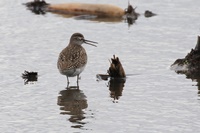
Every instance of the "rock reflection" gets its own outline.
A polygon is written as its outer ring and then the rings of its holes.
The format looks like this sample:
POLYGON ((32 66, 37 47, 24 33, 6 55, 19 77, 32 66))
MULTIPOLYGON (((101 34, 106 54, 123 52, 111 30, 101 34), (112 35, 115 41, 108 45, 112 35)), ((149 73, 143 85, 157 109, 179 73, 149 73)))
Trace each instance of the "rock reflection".
POLYGON ((198 90, 198 94, 197 92, 198 96, 200 96, 200 79, 195 80, 197 81, 198 90))
MULTIPOLYGON (((187 79, 192 79, 192 81, 197 81, 198 90, 199 90, 200 90, 199 88, 200 84, 199 85, 200 77, 200 36, 198 36, 197 41, 197 43, 194 49, 191 49, 191 50, 185 57, 181 59, 177 59, 171 66, 172 71, 173 70, 175 70, 176 73, 181 74, 185 74, 187 79)), ((198 91, 198 96, 200 92, 198 91)))
POLYGON ((198 91, 197 93, 199 97, 200 95, 200 76, 199 78, 193 79, 191 80, 197 82, 197 85, 196 85, 198 88, 197 87, 198 91))
POLYGON ((68 90, 64 90, 60 91, 60 96, 58 96, 58 99, 57 104, 62 107, 60 107, 61 113, 59 113, 65 115, 70 115, 70 118, 68 119, 71 123, 76 124, 71 126, 71 127, 76 128, 82 128, 85 123, 86 125, 86 123, 82 121, 85 119, 85 115, 84 117, 85 111, 84 113, 83 109, 86 109, 88 106, 86 97, 82 91, 78 89, 66 89, 68 90))
POLYGON ((117 102, 118 101, 120 96, 122 96, 122 93, 124 85, 126 80, 122 78, 116 79, 117 78, 113 79, 110 79, 109 83, 108 81, 108 85, 110 92, 110 97, 114 99, 113 103, 114 102, 117 102))

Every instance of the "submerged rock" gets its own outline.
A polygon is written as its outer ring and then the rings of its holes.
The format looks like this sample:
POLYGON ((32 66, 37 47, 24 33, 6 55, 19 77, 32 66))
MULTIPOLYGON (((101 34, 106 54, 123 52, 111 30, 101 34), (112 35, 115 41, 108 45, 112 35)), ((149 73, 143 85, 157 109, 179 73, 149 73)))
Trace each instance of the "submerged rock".
POLYGON ((195 78, 200 78, 200 36, 198 36, 198 39, 195 49, 191 49, 190 53, 189 53, 184 57, 186 58, 178 59, 171 65, 171 69, 175 70, 178 73, 187 74, 185 75, 189 78, 197 79, 195 78))

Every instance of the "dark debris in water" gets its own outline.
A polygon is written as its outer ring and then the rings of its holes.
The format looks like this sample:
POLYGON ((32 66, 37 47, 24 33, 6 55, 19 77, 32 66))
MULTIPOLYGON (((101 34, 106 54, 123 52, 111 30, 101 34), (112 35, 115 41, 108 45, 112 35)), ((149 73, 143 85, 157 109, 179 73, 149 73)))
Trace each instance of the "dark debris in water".
POLYGON ((38 78, 38 73, 36 72, 29 72, 25 70, 23 74, 22 72, 22 77, 24 80, 24 84, 28 84, 30 82, 36 82, 38 78))
POLYGON ((26 6, 28 10, 32 11, 34 13, 39 15, 40 14, 45 14, 46 12, 46 7, 50 4, 47 3, 43 0, 39 1, 41 0, 33 0, 35 1, 25 3, 24 5, 26 6))
POLYGON ((108 71, 107 71, 110 77, 117 78, 125 78, 126 76, 125 72, 121 63, 118 57, 114 57, 116 56, 114 54, 112 59, 111 57, 111 63, 108 71))
POLYGON ((129 2, 128 4, 128 8, 125 9, 125 19, 128 24, 131 25, 134 23, 135 23, 135 22, 138 18, 140 14, 135 11, 135 9, 138 7, 133 8, 133 7, 129 2))
POLYGON ((180 70, 176 71, 177 73, 186 74, 187 78, 195 79, 199 79, 200 77, 200 36, 198 36, 198 39, 195 49, 191 49, 191 51, 185 56, 186 57, 182 59, 178 59, 170 66, 179 65, 177 66, 182 66, 186 65, 187 66, 187 70, 180 70))
POLYGON ((110 92, 110 97, 114 99, 113 103, 114 102, 117 102, 114 100, 118 100, 121 95, 122 97, 122 93, 124 85, 126 81, 126 75, 123 67, 118 57, 114 57, 116 56, 114 54, 112 59, 111 57, 111 61, 110 66, 108 71, 107 71, 109 75, 111 78, 109 82, 108 83, 109 88, 110 92))
POLYGON ((125 14, 126 16, 136 20, 140 14, 135 11, 135 9, 138 7, 133 8, 133 7, 129 2, 128 7, 129 8, 125 9, 125 14))
POLYGON ((109 69, 107 71, 108 74, 97 74, 96 77, 101 80, 108 80, 108 78, 125 78, 126 76, 124 69, 118 57, 114 57, 116 56, 114 54, 112 59, 111 57, 110 65, 109 69))
POLYGON ((158 15, 152 12, 153 11, 146 10, 144 14, 145 17, 151 17, 156 15, 158 15))
POLYGON ((114 55, 113 54, 113 58, 111 58, 109 70, 108 68, 107 73, 109 74, 97 74, 97 79, 102 80, 108 80, 110 77, 110 80, 108 81, 108 85, 110 93, 110 97, 114 99, 113 102, 117 102, 118 99, 119 101, 119 97, 122 96, 122 93, 124 85, 126 81, 126 75, 123 67, 119 59, 119 58, 114 55))

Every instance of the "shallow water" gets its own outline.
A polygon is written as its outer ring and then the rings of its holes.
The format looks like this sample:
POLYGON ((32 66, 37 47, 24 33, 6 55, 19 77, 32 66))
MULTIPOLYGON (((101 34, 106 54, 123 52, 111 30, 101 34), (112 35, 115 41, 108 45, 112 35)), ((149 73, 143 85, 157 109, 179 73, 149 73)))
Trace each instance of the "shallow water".
MULTIPOLYGON (((170 70, 170 65, 178 58, 183 58, 191 49, 195 47, 200 28, 199 0, 177 0, 176 2, 169 0, 163 0, 161 3, 156 0, 149 1, 145 0, 130 1, 132 5, 137 6, 136 12, 142 13, 146 10, 151 10, 159 15, 146 19, 142 14, 133 25, 129 26, 124 21, 114 22, 79 20, 72 18, 65 18, 59 15, 48 13, 43 16, 34 14, 29 11, 21 4, 28 1, 25 0, 9 1, 1 0, 0 5, 0 13, 1 17, 0 22, 0 64, 0 80, 0 95, 1 110, 0 117, 0 131, 5 133, 14 132, 41 132, 59 132, 63 133, 68 132, 94 132, 99 133, 116 132, 118 133, 131 132, 145 133, 150 132, 175 132, 200 132, 200 105, 197 82, 190 79, 186 79, 185 75, 179 75, 170 70), (80 86, 80 90, 66 90, 66 77, 59 74, 56 66, 58 55, 63 48, 67 45, 70 37, 73 32, 79 32, 83 34, 86 39, 96 41, 99 43, 97 48, 86 45, 84 46, 87 51, 89 59, 88 63, 84 71, 81 75, 80 86), (97 81, 96 74, 105 74, 109 66, 109 60, 115 54, 119 57, 128 76, 125 83, 118 85, 120 91, 116 92, 117 98, 112 95, 109 81, 97 81), (38 81, 24 85, 24 80, 20 77, 24 70, 31 71, 35 71, 39 73, 38 81)), ((117 0, 105 1, 95 1, 89 0, 88 3, 108 3, 117 5, 126 9, 127 2, 117 0)), ((63 0, 48 0, 49 3, 63 3, 69 1, 63 0)), ((71 84, 76 86, 76 78, 70 78, 71 84)))

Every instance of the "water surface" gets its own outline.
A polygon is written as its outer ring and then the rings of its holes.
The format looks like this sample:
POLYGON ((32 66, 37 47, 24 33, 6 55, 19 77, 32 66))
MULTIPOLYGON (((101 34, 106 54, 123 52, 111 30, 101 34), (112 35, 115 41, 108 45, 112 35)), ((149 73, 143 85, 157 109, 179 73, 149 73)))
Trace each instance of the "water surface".
MULTIPOLYGON (((114 22, 79 20, 72 18, 66 18, 59 15, 48 13, 43 16, 34 14, 27 10, 22 4, 28 1, 23 0, 11 1, 1 0, 0 5, 0 13, 1 17, 0 24, 0 64, 0 80, 1 107, 0 120, 0 131, 8 133, 11 132, 24 132, 28 133, 37 132, 43 133, 50 132, 91 132, 100 133, 115 132, 119 133, 130 132, 146 133, 159 132, 193 132, 197 133, 200 132, 200 104, 198 92, 197 82, 190 79, 186 79, 185 75, 179 75, 169 69, 170 65, 178 58, 183 58, 191 49, 195 47, 200 28, 199 0, 177 0, 176 2, 169 0, 158 1, 154 0, 150 2, 148 0, 130 1, 132 5, 137 6, 136 12, 142 13, 146 10, 150 10, 158 14, 156 17, 146 18, 142 15, 138 19, 133 25, 129 26, 124 21, 114 22), (58 55, 63 48, 67 46, 70 36, 75 32, 79 32, 83 34, 86 39, 96 41, 99 43, 97 48, 84 45, 87 52, 89 60, 84 72, 81 75, 80 86, 80 90, 66 90, 67 82, 67 78, 59 74, 56 66, 58 55), (128 76, 125 83, 121 87, 118 98, 112 96, 113 93, 109 87, 111 81, 96 81, 96 74, 105 74, 109 66, 109 60, 115 54, 119 57, 128 76), (39 74, 38 81, 24 85, 24 80, 20 77, 24 70, 35 71, 39 74)), ((91 0, 87 3, 107 3, 114 4, 126 9, 127 2, 117 0, 105 1, 95 1, 91 0)), ((57 1, 49 0, 48 3, 59 3, 70 2, 65 0, 59 0, 57 1)), ((76 84, 76 78, 70 78, 71 84, 76 84)))

